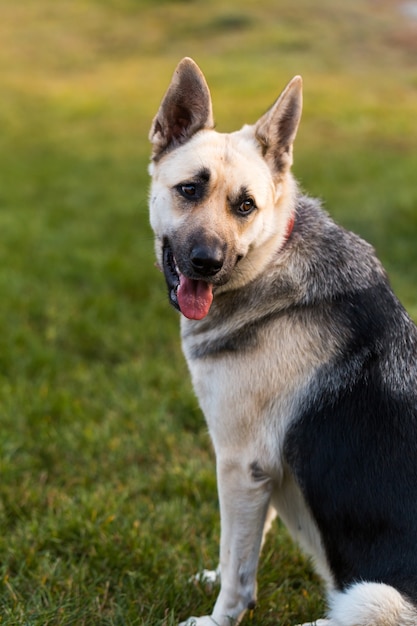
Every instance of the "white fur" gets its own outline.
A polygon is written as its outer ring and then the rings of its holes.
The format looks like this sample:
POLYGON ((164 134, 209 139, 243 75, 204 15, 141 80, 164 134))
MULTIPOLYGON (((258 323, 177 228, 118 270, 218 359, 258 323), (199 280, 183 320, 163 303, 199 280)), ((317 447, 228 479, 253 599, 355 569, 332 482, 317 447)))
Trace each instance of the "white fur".
POLYGON ((333 592, 330 596, 329 601, 330 607, 329 614, 330 622, 328 626, 417 626, 417 615, 414 607, 404 599, 402 595, 392 587, 384 584, 366 582, 362 582, 353 585, 344 592, 333 592))
MULTIPOLYGON (((188 360, 194 385, 207 421, 216 453, 221 522, 222 527, 220 553, 221 590, 210 619, 219 626, 230 626, 230 619, 239 622, 250 603, 256 600, 256 574, 261 546, 266 529, 270 527, 273 514, 269 509, 270 505, 277 509, 295 536, 315 557, 325 578, 330 579, 319 535, 295 482, 287 475, 282 457, 282 446, 286 430, 290 424, 299 393, 303 392, 322 358, 321 352, 311 350, 309 345, 315 341, 310 334, 283 321, 281 331, 275 332, 276 362, 271 362, 271 354, 266 346, 272 342, 268 330, 259 339, 257 358, 252 361, 239 354, 208 359, 188 360), (250 471, 250 464, 262 458, 263 479, 254 481, 250 471), (299 339, 289 344, 284 339, 289 335, 299 339), (282 345, 277 338, 283 337, 282 345)), ((186 356, 190 347, 186 329, 192 322, 182 321, 184 351, 186 356)), ((204 626, 213 622, 197 620, 197 626, 204 626)), ((328 345, 324 348, 328 354, 328 345)))
MULTIPOLYGON (((338 353, 337 337, 311 320, 308 327, 297 318, 276 316, 272 332, 266 323, 258 332, 256 347, 252 346, 250 358, 242 351, 223 351, 214 357, 194 358, 204 346, 238 332, 241 326, 271 313, 270 305, 260 297, 256 307, 248 308, 241 317, 234 311, 232 325, 227 317, 207 325, 182 318, 181 326, 183 349, 188 362, 195 390, 206 418, 216 454, 221 523, 220 567, 214 575, 205 571, 199 579, 215 582, 221 572, 221 589, 211 615, 191 619, 184 623, 197 626, 227 626, 238 623, 256 601, 256 574, 261 546, 277 510, 293 535, 314 559, 318 570, 328 584, 330 606, 328 618, 303 626, 417 626, 417 610, 396 590, 384 584, 360 582, 341 592, 335 591, 321 536, 300 490, 285 464, 283 449, 285 436, 297 413, 298 406, 318 368, 338 353)), ((210 95, 201 72, 190 59, 185 59, 179 66, 151 130, 154 152, 150 206, 151 225, 155 233, 157 258, 161 262, 163 240, 185 233, 190 225, 225 242, 232 258, 240 258, 227 280, 216 287, 216 293, 242 288, 266 270, 274 274, 274 265, 286 262, 283 247, 295 208, 296 184, 289 170, 292 162, 292 146, 301 113, 301 78, 293 79, 274 106, 255 125, 231 134, 220 134, 212 130, 210 95), (198 210, 179 203, 175 192, 176 186, 192 178, 197 170, 207 168, 210 174, 210 193, 198 210), (244 222, 231 215, 229 198, 239 193, 243 181, 249 195, 256 199, 257 210, 244 222), (176 110, 182 110, 201 96, 203 102, 189 117, 182 115, 172 127, 176 143, 171 145, 169 127, 176 110), (199 132, 194 135, 186 121, 190 119, 199 132), (185 125, 178 133, 177 124, 185 125)))
MULTIPOLYGON (((277 185, 271 172, 256 146, 253 127, 251 133, 245 128, 234 133, 221 134, 211 130, 205 130, 192 137, 181 149, 180 156, 177 151, 165 155, 162 164, 152 166, 152 180, 150 198, 150 220, 153 231, 159 239, 167 234, 167 222, 171 231, 183 230, 189 222, 189 214, 182 211, 168 210, 172 205, 172 189, 179 182, 190 178, 190 162, 194 169, 210 166, 211 184, 214 190, 201 215, 193 215, 193 223, 196 227, 200 218, 204 227, 209 223, 211 230, 234 247, 237 255, 243 257, 239 265, 239 272, 234 273, 227 284, 227 289, 235 289, 250 281, 263 270, 274 251, 280 248, 285 239, 286 226, 295 209, 296 183, 292 176, 288 175, 277 185), (258 209, 256 218, 237 236, 223 210, 227 198, 237 193, 243 180, 252 180, 252 185, 249 191, 256 199, 258 209)), ((160 251, 157 244, 156 252, 160 261, 160 251)))

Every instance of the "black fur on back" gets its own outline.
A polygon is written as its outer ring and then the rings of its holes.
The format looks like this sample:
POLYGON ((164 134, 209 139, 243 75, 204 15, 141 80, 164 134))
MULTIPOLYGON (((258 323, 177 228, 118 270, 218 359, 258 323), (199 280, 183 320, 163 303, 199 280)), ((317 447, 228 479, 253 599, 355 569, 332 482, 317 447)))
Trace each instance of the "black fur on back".
POLYGON ((417 604, 417 330, 381 275, 378 280, 356 290, 353 284, 347 293, 338 295, 325 305, 336 329, 345 328, 346 338, 335 358, 320 368, 303 400, 299 416, 288 432, 284 447, 286 460, 302 490, 320 531, 336 585, 340 590, 356 581, 384 582, 395 587, 417 604))

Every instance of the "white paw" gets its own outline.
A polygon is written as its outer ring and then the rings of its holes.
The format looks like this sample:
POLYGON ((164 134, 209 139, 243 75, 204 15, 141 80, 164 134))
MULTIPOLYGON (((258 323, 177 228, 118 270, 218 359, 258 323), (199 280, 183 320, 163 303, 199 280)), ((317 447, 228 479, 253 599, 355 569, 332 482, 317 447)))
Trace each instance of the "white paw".
POLYGON ((332 626, 332 622, 330 620, 324 619, 320 619, 313 622, 302 624, 304 625, 297 625, 300 626, 332 626))
POLYGON ((216 622, 209 616, 204 616, 200 617, 191 617, 189 618, 185 621, 180 623, 179 626, 218 626, 217 622, 216 622))
POLYGON ((215 585, 220 583, 220 569, 219 567, 215 570, 208 570, 204 569, 193 576, 189 581, 195 583, 200 583, 212 587, 215 585))

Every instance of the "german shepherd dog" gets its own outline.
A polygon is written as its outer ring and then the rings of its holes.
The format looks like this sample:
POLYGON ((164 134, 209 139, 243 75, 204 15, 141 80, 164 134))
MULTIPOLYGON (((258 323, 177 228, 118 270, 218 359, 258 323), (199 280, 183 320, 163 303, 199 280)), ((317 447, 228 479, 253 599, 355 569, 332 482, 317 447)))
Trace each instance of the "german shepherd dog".
POLYGON ((182 346, 215 449, 221 519, 220 592, 211 615, 188 620, 200 626, 230 626, 255 606, 257 566, 263 539, 277 511, 298 543, 311 555, 328 588, 328 616, 313 623, 322 626, 417 626, 417 329, 393 293, 384 270, 369 244, 334 223, 317 201, 301 194, 291 173, 292 149, 302 109, 302 79, 295 76, 269 111, 255 124, 228 135, 214 131, 210 93, 203 75, 192 59, 184 58, 178 66, 149 132, 154 151, 151 164, 150 219, 155 235, 157 261, 165 276, 170 303, 181 312, 182 346))

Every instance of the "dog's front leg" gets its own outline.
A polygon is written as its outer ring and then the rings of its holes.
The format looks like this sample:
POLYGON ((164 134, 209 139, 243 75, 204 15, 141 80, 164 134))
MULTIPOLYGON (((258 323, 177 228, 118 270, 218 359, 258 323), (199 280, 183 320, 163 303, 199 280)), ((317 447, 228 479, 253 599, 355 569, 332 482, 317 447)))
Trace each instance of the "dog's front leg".
POLYGON ((221 589, 213 613, 213 619, 220 624, 229 626, 231 619, 238 622, 248 608, 254 609, 256 601, 256 575, 266 519, 272 491, 272 481, 267 475, 254 477, 249 463, 245 463, 243 454, 243 459, 233 460, 219 458, 217 466, 221 521, 221 534, 220 557, 221 589))
POLYGON ((213 611, 212 615, 198 618, 190 618, 185 624, 195 624, 199 626, 229 626, 239 622, 247 609, 253 609, 256 601, 256 576, 263 533, 273 484, 269 477, 253 477, 249 463, 245 464, 244 461, 218 458, 217 467, 221 522, 220 568, 221 574, 221 589, 213 611))

